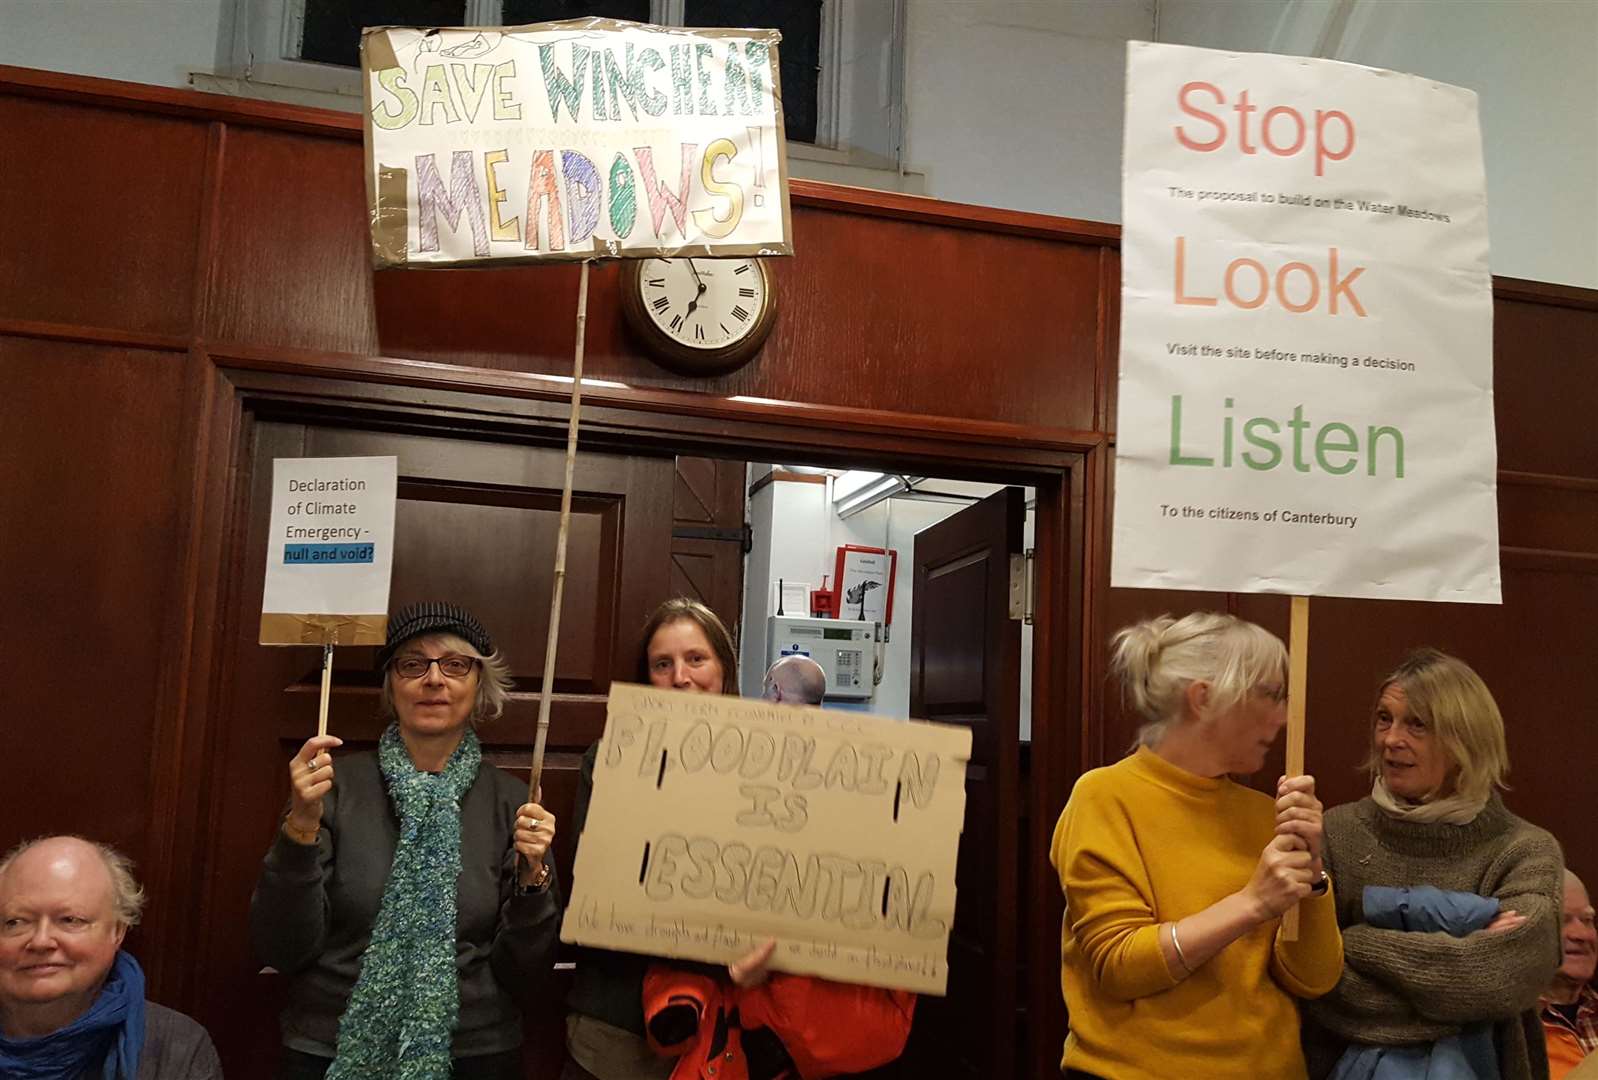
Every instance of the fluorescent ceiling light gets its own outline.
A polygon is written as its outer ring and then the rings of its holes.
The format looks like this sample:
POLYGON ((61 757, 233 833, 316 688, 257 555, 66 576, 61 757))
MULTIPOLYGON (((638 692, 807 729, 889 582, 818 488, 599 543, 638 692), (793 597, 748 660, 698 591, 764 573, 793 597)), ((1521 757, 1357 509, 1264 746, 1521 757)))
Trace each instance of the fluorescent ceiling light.
POLYGON ((914 478, 896 474, 885 474, 851 470, 834 481, 834 508, 840 518, 847 518, 893 496, 910 490, 922 478, 914 478))

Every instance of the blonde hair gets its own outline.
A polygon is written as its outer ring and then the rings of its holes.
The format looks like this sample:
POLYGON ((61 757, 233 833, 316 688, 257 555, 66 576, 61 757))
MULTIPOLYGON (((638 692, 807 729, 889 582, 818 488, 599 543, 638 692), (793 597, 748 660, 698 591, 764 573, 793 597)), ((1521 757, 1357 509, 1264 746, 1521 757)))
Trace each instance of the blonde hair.
MULTIPOLYGON (((498 648, 486 657, 462 637, 448 633, 421 634, 405 642, 405 645, 432 643, 463 656, 474 657, 480 661, 480 671, 476 695, 470 719, 474 725, 492 720, 501 715, 513 684, 508 665, 498 648)), ((392 691, 393 669, 390 665, 385 667, 381 696, 382 715, 389 720, 397 718, 392 691)))
MULTIPOLYGON (((1509 758, 1502 715, 1487 685, 1467 663, 1434 648, 1425 647, 1413 651, 1381 682, 1376 699, 1395 685, 1405 693, 1409 711, 1425 722, 1452 760, 1456 774, 1453 793, 1470 800, 1485 800, 1495 791, 1508 789, 1509 758)), ((1364 767, 1373 780, 1380 775, 1381 757, 1372 724, 1371 752, 1364 767)), ((1443 793, 1434 791, 1428 799, 1443 793)))
POLYGON ((125 927, 133 927, 139 923, 146 900, 146 893, 133 876, 133 861, 110 845, 98 842, 73 834, 59 834, 39 837, 17 844, 0 859, 0 878, 4 877, 19 857, 45 842, 62 839, 80 842, 92 848, 100 858, 111 880, 113 914, 118 923, 125 927))
POLYGON ((1285 678, 1287 652, 1280 639, 1260 626, 1229 615, 1212 612, 1195 612, 1177 620, 1167 614, 1128 626, 1113 637, 1111 669, 1122 681, 1123 696, 1144 719, 1133 745, 1157 746, 1173 723, 1182 717, 1187 686, 1202 680, 1211 687, 1209 710, 1222 713, 1243 700, 1251 689, 1265 681, 1285 678))

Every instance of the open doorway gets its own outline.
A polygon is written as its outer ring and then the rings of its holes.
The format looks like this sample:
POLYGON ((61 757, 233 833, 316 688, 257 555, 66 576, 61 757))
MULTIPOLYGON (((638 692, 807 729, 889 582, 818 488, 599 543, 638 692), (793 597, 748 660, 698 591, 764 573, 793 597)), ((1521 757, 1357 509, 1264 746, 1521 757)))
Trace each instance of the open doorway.
MULTIPOLYGON (((609 394, 597 387, 586 412, 574 510, 590 582, 567 587, 545 777, 545 799, 568 814, 580 755, 600 734, 609 682, 636 678, 637 629, 651 606, 670 595, 710 591, 707 602, 743 627, 754 534, 748 461, 793 462, 842 472, 853 466, 918 479, 916 495, 969 496, 941 505, 915 495, 836 519, 831 543, 895 548, 903 575, 917 560, 926 517, 982 506, 969 500, 1001 486, 1017 498, 1004 558, 1037 544, 1035 647, 1052 662, 1036 666, 1026 688, 1036 705, 1020 713, 1021 668, 1008 664, 1009 719, 997 750, 967 774, 993 794, 969 800, 957 918, 985 935, 980 972, 951 970, 951 996, 925 1000, 901 1075, 1010 1076, 1053 1061, 1059 1025, 1040 1013, 1059 999, 1053 962, 1059 918, 1039 901, 1047 869, 1030 823, 1052 824, 1059 777, 1072 771, 1073 719, 1080 693, 1073 652, 1080 638, 1085 492, 1103 470, 1091 447, 1068 440, 1017 440, 998 425, 881 423, 873 415, 790 407, 777 413, 737 399, 609 394), (1040 751, 1030 795, 1023 781, 1022 714, 1040 751), (1036 541, 1021 538, 1025 488, 1036 490, 1036 541)), ((227 582, 213 648, 193 674, 212 689, 219 714, 253 719, 218 726, 205 793, 204 887, 192 907, 207 935, 194 944, 189 982, 208 988, 201 1011, 246 1076, 271 1056, 260 1004, 273 998, 273 977, 252 965, 236 911, 243 910, 284 792, 284 762, 304 737, 303 706, 316 690, 303 656, 255 646, 250 613, 259 609, 270 462, 277 457, 386 453, 398 456, 408 545, 395 561, 395 596, 454 594, 492 616, 512 665, 517 689, 485 742, 487 758, 521 777, 532 740, 544 641, 538 613, 547 609, 546 575, 559 502, 564 403, 539 397, 320 381, 311 400, 298 377, 247 369, 228 372, 236 420, 237 481, 217 504, 227 582)), ((335 665, 332 719, 351 745, 372 744, 379 729, 369 659, 352 653, 335 665)), ((884 648, 913 644, 918 592, 907 577, 895 582, 896 607, 884 648)), ((958 552, 937 571, 944 583, 1008 580, 996 558, 984 564, 958 552)), ((938 686, 945 712, 919 714, 958 722, 972 698, 956 678, 938 686)), ((991 641, 991 629, 961 615, 943 624, 991 641)), ((535 1031, 529 1046, 558 1045, 559 1032, 535 1031)), ((922 612, 955 611, 961 594, 922 612)), ((812 556, 817 587, 825 551, 812 556)), ((970 665, 948 664, 967 684, 970 665)), ((570 849, 556 856, 569 874, 570 849)))
MULTIPOLYGON (((843 652, 843 672, 831 670, 836 651, 822 644, 818 652, 829 675, 829 694, 823 707, 859 711, 895 718, 911 717, 911 627, 915 612, 914 549, 916 535, 999 491, 1006 485, 872 470, 750 463, 747 469, 748 552, 744 560, 739 660, 743 696, 759 696, 764 669, 785 652, 805 648, 804 641, 779 640, 772 620, 821 615, 829 619, 878 626, 866 671, 849 671, 853 651, 843 652), (873 576, 856 583, 852 594, 838 579, 838 568, 857 556, 857 562, 886 565, 885 598, 875 598, 861 587, 879 584, 873 576)), ((1031 610, 1026 588, 1032 579, 1031 566, 1024 567, 1019 685, 1019 739, 1025 744, 1031 733, 1031 610)), ((1036 491, 1024 486, 1023 547, 1028 554, 1034 549, 1036 491)))
MULTIPOLYGON (((1008 1074, 1017 1065, 1015 1046, 1025 1045, 1029 968, 1018 945, 1032 890, 1029 851, 1035 840, 1025 792, 1025 744, 1031 729, 1031 552, 1037 493, 1030 486, 872 470, 754 463, 747 465, 740 608, 718 607, 724 618, 738 626, 741 693, 759 697, 767 668, 785 655, 804 655, 822 665, 828 681, 822 707, 965 726, 973 736, 966 778, 966 813, 956 876, 958 899, 950 941, 947 997, 922 999, 906 1054, 878 1076, 987 1076, 1008 1074)), ((706 564, 699 568, 707 583, 725 578, 706 564)), ((678 459, 677 474, 707 472, 678 459)))

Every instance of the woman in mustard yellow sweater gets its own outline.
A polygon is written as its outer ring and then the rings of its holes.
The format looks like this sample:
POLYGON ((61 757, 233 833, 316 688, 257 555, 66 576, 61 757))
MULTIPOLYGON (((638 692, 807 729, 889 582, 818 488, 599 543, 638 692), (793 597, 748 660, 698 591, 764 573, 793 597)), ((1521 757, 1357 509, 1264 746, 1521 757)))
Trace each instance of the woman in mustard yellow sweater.
POLYGON ((1128 627, 1115 637, 1113 662, 1129 701, 1145 719, 1134 755, 1080 777, 1054 832, 1051 857, 1066 895, 1066 914, 1062 930, 1062 985, 1071 1021, 1062 1063, 1067 1077, 1109 1080, 1235 1080, 1239 1077, 1304 1080, 1296 998, 1313 998, 1331 990, 1341 974, 1342 952, 1330 882, 1321 867, 1321 809, 1311 776, 1280 780, 1276 801, 1227 778, 1257 772, 1285 723, 1285 648, 1261 627, 1229 616, 1202 612, 1177 620, 1165 616, 1128 627), (1298 941, 1279 939, 1279 918, 1297 902, 1302 913, 1298 941))

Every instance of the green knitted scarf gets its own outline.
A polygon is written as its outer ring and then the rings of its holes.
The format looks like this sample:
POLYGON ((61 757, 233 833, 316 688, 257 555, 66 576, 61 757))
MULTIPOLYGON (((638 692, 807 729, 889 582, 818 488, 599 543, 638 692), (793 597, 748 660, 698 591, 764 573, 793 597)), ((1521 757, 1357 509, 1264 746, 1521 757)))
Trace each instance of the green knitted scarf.
POLYGON ((459 985, 456 964, 457 885, 461 867, 460 801, 475 780, 482 758, 477 736, 469 728, 442 772, 436 775, 416 770, 394 724, 381 735, 378 761, 400 823, 400 833, 380 908, 350 1001, 340 1021, 336 1060, 326 1075, 329 1080, 371 1080, 393 1077, 405 1080, 447 1080, 451 1075, 451 1041, 459 1010, 459 985))

